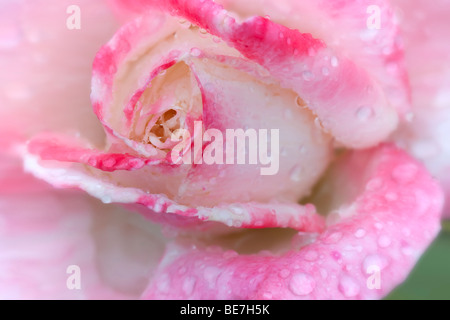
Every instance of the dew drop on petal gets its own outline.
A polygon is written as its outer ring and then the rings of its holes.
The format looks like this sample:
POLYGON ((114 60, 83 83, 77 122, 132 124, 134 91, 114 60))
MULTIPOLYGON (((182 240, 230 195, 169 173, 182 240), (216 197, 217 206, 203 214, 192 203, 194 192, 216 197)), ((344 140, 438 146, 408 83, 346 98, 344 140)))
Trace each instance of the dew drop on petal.
POLYGON ((373 109, 369 106, 362 106, 356 111, 356 115, 359 121, 366 121, 373 117, 374 113, 373 109))
POLYGON ((323 67, 322 69, 322 73, 324 76, 328 76, 330 74, 330 70, 326 67, 323 67))
POLYGON ((379 237, 378 242, 379 247, 384 248, 385 248, 389 247, 391 243, 391 239, 387 236, 385 235, 383 235, 379 237))
POLYGON ((314 121, 316 127, 321 130, 323 129, 323 126, 320 119, 317 117, 316 117, 314 121))
POLYGON ((414 180, 418 171, 418 167, 414 164, 404 164, 398 166, 393 170, 392 175, 392 176, 396 182, 404 184, 408 183, 414 180))
POLYGON ((313 277, 307 274, 303 273, 297 273, 292 276, 292 277, 290 281, 289 287, 292 293, 298 296, 304 296, 309 294, 315 289, 316 283, 313 277))
POLYGON ((388 261, 386 257, 378 254, 368 254, 370 255, 366 256, 364 260, 362 266, 363 270, 363 273, 367 273, 376 265, 377 269, 382 270, 387 267, 388 263, 388 261))
POLYGON ((343 275, 340 279, 338 287, 339 290, 345 297, 350 298, 357 296, 360 292, 360 287, 357 281, 353 278, 347 275, 343 275))
POLYGON ((302 174, 302 167, 298 165, 291 169, 290 177, 291 181, 298 182, 301 180, 302 174))
POLYGON ((305 259, 305 260, 309 261, 313 262, 311 261, 315 261, 317 260, 319 255, 318 254, 316 251, 312 250, 311 250, 307 252, 304 257, 305 259))
POLYGON ((210 287, 214 287, 221 272, 219 268, 213 267, 206 267, 204 271, 204 277, 205 279, 208 283, 210 287))
POLYGON ((190 54, 195 57, 197 57, 201 55, 201 50, 197 48, 193 48, 190 50, 190 54))
POLYGON ((191 295, 195 287, 196 282, 196 278, 194 277, 189 277, 185 278, 182 285, 182 289, 185 294, 189 296, 190 295, 191 295))
POLYGON ((165 293, 169 292, 170 288, 170 278, 168 274, 164 274, 158 278, 157 286, 158 290, 164 293, 165 293))
POLYGON ((333 56, 330 61, 332 67, 336 67, 335 68, 339 66, 339 61, 337 57, 333 56))
POLYGON ((302 78, 306 81, 311 81, 313 79, 314 75, 309 71, 304 71, 302 74, 302 78))
POLYGON ((366 190, 369 191, 376 191, 380 189, 383 185, 383 182, 381 178, 373 178, 375 179, 371 179, 366 185, 366 190))
POLYGON ((363 229, 359 229, 355 232, 354 236, 357 238, 362 238, 366 235, 366 231, 363 229))
POLYGON ((296 99, 296 104, 301 107, 306 107, 307 105, 305 101, 299 96, 297 96, 296 99))
POLYGON ((324 242, 328 244, 333 244, 338 242, 342 237, 342 233, 337 231, 331 233, 324 238, 324 242))

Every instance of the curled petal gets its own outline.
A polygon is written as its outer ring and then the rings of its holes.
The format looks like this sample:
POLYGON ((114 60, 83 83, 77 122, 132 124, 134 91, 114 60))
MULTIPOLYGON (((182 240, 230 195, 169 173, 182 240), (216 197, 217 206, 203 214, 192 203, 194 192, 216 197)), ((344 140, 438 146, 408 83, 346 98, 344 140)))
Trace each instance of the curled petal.
POLYGON ((44 162, 41 164, 36 156, 27 153, 25 157, 25 167, 27 171, 59 188, 77 188, 83 190, 106 203, 135 204, 143 205, 150 210, 144 211, 144 215, 155 221, 164 221, 180 227, 187 228, 200 225, 200 221, 220 222, 229 226, 240 228, 288 227, 296 229, 300 231, 315 232, 321 231, 324 227, 324 219, 316 213, 314 206, 310 205, 303 206, 295 204, 269 203, 265 204, 255 203, 239 203, 223 205, 212 207, 190 207, 179 204, 162 194, 149 194, 140 189, 120 186, 103 179, 98 179, 83 167, 79 165, 53 167, 49 164, 44 162))
MULTIPOLYGON (((372 146, 383 140, 396 128, 398 119, 397 112, 393 105, 400 109, 404 106, 405 98, 401 98, 396 101, 389 102, 386 95, 376 77, 371 76, 369 71, 364 69, 364 65, 358 65, 338 52, 311 36, 288 28, 262 17, 252 17, 239 24, 222 6, 210 1, 193 1, 175 0, 156 4, 174 15, 181 16, 206 29, 211 33, 220 37, 246 57, 261 64, 285 87, 296 91, 319 118, 324 128, 332 133, 336 140, 347 146, 358 148, 372 146), (352 132, 358 132, 357 137, 352 132)), ((404 73, 400 72, 395 76, 401 78, 396 88, 403 97, 405 92, 404 73)), ((348 14, 365 7, 351 7, 347 9, 348 14)), ((147 5, 156 5, 151 1, 147 1, 147 5)), ((387 2, 380 3, 385 7, 387 2)), ((330 10, 336 9, 332 5, 330 10)))
POLYGON ((172 247, 160 265, 156 276, 149 285, 143 298, 210 299, 368 299, 383 297, 394 287, 405 279, 419 257, 440 230, 440 213, 443 202, 441 190, 420 164, 411 159, 407 154, 391 146, 382 146, 375 149, 347 154, 336 165, 336 173, 342 169, 347 172, 364 162, 367 166, 364 174, 345 176, 346 182, 359 187, 356 197, 351 196, 353 203, 346 203, 346 214, 336 221, 312 243, 280 255, 267 254, 251 255, 240 255, 215 248, 205 249, 180 245, 172 247))

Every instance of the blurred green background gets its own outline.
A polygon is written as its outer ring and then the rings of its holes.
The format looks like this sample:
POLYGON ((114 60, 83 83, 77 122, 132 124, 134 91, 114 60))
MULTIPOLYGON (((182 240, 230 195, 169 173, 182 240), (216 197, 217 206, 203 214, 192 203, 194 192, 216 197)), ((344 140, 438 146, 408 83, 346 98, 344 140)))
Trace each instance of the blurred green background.
POLYGON ((394 290, 386 299, 388 300, 409 299, 417 300, 420 299, 450 299, 450 221, 445 221, 442 230, 438 237, 430 247, 427 252, 423 255, 413 271, 405 282, 394 290))

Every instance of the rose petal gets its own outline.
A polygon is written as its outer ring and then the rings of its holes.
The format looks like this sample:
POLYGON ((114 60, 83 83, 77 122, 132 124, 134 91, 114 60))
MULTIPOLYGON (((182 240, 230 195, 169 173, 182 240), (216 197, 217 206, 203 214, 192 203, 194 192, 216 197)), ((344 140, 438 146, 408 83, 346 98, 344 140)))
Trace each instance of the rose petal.
POLYGON ((144 225, 141 218, 113 207, 99 204, 84 195, 71 191, 56 190, 23 172, 19 159, 1 153, 0 172, 0 186, 8 185, 8 190, 2 190, 0 201, 0 299, 124 299, 137 298, 143 289, 142 284, 148 281, 149 272, 156 266, 164 246, 164 240, 158 237, 158 232, 148 224, 144 225), (80 270, 80 289, 70 287, 77 283, 72 276, 80 270))
MULTIPOLYGON (((448 56, 450 46, 447 40, 450 29, 450 22, 448 18, 450 14, 450 3, 446 1, 436 1, 432 4, 426 1, 417 0, 409 1, 396 0, 392 2, 397 6, 405 47, 405 56, 410 77, 413 95, 413 112, 409 122, 404 124, 396 137, 396 141, 419 159, 423 161, 432 174, 438 178, 443 185, 446 193, 446 198, 450 200, 450 145, 448 141, 450 122, 450 98, 449 94, 450 82, 450 63, 448 56)), ((450 215, 450 201, 447 201, 444 213, 448 218, 450 215)))
MULTIPOLYGON (((369 76, 368 72, 330 48, 326 48, 322 42, 311 37, 311 35, 292 30, 261 17, 253 17, 239 24, 219 5, 210 1, 190 1, 174 0, 156 4, 152 1, 144 2, 149 5, 156 5, 172 14, 181 16, 206 29, 211 33, 222 38, 248 58, 257 62, 268 69, 272 75, 280 81, 284 87, 293 89, 307 102, 308 106, 320 119, 324 128, 330 131, 338 141, 348 146, 360 148, 375 145, 387 137, 397 126, 397 113, 389 104, 379 84, 369 76), (328 70, 325 74, 324 67, 328 70), (352 132, 358 132, 357 136, 352 132)), ((400 81, 400 91, 404 90, 404 81, 400 81)), ((357 11, 361 7, 350 7, 357 11)), ((398 75, 405 76, 401 71, 398 75)))
MULTIPOLYGON (((92 169, 88 171, 83 167, 77 164, 53 167, 50 162, 40 161, 35 155, 25 154, 25 169, 37 177, 45 180, 58 188, 77 188, 83 190, 106 203, 137 204, 143 205, 150 210, 144 211, 144 215, 155 221, 164 222, 184 228, 189 228, 200 225, 200 221, 209 221, 220 222, 230 226, 241 228, 289 227, 302 231, 316 232, 322 230, 324 225, 323 218, 316 214, 314 207, 310 205, 304 206, 296 204, 286 204, 274 202, 268 203, 235 203, 219 205, 212 207, 191 207, 179 204, 162 194, 149 194, 141 189, 120 186, 105 179, 105 174, 100 175, 101 179, 92 175, 92 169)), ((203 227, 208 228, 208 223, 203 227)), ((129 179, 133 181, 133 175, 129 179)), ((128 176, 132 172, 127 172, 128 176)))
POLYGON ((147 299, 303 299, 370 299, 382 297, 398 284, 404 280, 421 254, 437 234, 440 228, 440 212, 443 202, 441 190, 420 164, 411 159, 407 154, 391 146, 382 146, 375 149, 347 154, 337 164, 337 173, 340 167, 348 172, 363 159, 370 159, 363 175, 354 171, 352 175, 346 175, 347 184, 365 185, 348 209, 347 215, 323 232, 313 243, 279 256, 270 254, 250 255, 232 254, 216 248, 205 249, 183 245, 173 246, 168 252, 142 298, 147 299), (376 284, 380 275, 380 287, 376 284), (387 195, 397 194, 396 198, 387 195), (186 286, 187 281, 194 285, 186 286))

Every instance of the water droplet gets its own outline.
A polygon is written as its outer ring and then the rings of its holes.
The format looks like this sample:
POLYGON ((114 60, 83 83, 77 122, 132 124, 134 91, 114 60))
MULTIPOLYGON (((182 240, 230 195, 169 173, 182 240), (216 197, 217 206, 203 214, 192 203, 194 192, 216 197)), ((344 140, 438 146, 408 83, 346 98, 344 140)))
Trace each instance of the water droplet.
POLYGON ((112 200, 110 196, 105 195, 105 196, 102 197, 101 200, 103 203, 108 204, 112 202, 112 200))
POLYGON ((381 255, 377 254, 371 254, 366 256, 364 260, 362 266, 363 270, 363 273, 367 273, 369 269, 370 271, 375 265, 377 269, 382 270, 387 267, 388 263, 388 259, 385 257, 381 255))
POLYGON ((369 106, 362 106, 356 111, 356 115, 359 120, 362 121, 366 121, 371 118, 373 117, 374 113, 373 109, 369 106))
POLYGON ((402 233, 403 231, 404 236, 409 237, 411 235, 411 231, 407 228, 405 228, 407 227, 403 228, 402 233))
POLYGON ((178 21, 181 27, 185 29, 186 29, 190 28, 191 24, 190 22, 184 19, 181 19, 178 21))
POLYGON ((170 278, 168 274, 164 274, 160 276, 157 282, 157 286, 158 290, 164 293, 165 293, 169 292, 170 288, 170 278))
POLYGON ((398 166, 393 170, 392 175, 392 176, 396 182, 400 183, 405 184, 410 182, 413 181, 418 171, 418 167, 414 164, 404 164, 398 166))
POLYGON ((307 106, 307 105, 303 99, 299 96, 297 96, 296 99, 296 104, 301 107, 303 108, 307 106))
POLYGON ((214 35, 213 40, 215 43, 220 43, 221 42, 221 38, 215 36, 214 35))
POLYGON ((270 301, 273 297, 273 296, 271 292, 264 292, 263 294, 263 298, 265 299, 269 299, 270 301))
POLYGON ((318 254, 316 251, 312 250, 311 250, 306 253, 304 259, 305 257, 305 260, 309 261, 313 262, 311 261, 315 261, 317 260, 319 255, 318 254))
POLYGON ((292 43, 292 42, 291 38, 288 37, 286 41, 286 42, 289 47, 292 43))
POLYGON ((302 78, 306 81, 311 81, 314 77, 314 75, 309 71, 304 71, 302 74, 302 78))
POLYGON ((222 271, 218 268, 214 267, 206 267, 204 271, 204 277, 207 282, 211 288, 215 286, 218 278, 221 272, 222 271))
POLYGON ((354 236, 357 238, 362 238, 366 235, 366 231, 363 229, 359 229, 355 232, 354 236))
POLYGON ((331 66, 335 68, 339 66, 339 61, 337 57, 333 56, 330 61, 331 66))
POLYGON ((375 228, 379 230, 383 229, 383 224, 378 222, 376 223, 375 224, 375 228))
POLYGON ((302 174, 302 167, 299 165, 295 165, 291 170, 290 177, 291 181, 298 182, 301 180, 302 174))
POLYGON ((279 34, 279 38, 282 39, 284 38, 284 35, 281 31, 279 34))
POLYGON ((196 282, 196 278, 194 277, 188 277, 183 281, 182 288, 183 292, 187 295, 191 295, 195 287, 196 282))
POLYGON ((230 250, 228 250, 223 253, 223 258, 226 259, 234 258, 234 257, 238 256, 238 253, 236 251, 230 250))
POLYGON ((233 207, 235 206, 231 207, 231 210, 234 214, 239 215, 243 215, 245 213, 245 209, 244 209, 240 207, 233 207))
POLYGON ((331 256, 333 259, 338 261, 341 260, 342 256, 340 252, 336 251, 332 251, 334 252, 331 252, 331 256))
POLYGON ((319 118, 317 116, 314 121, 316 127, 321 130, 323 129, 323 126, 319 118))
POLYGON ((391 239, 387 236, 385 235, 383 235, 379 237, 378 242, 379 247, 384 248, 385 248, 389 247, 391 243, 391 239))
POLYGON ((347 275, 343 275, 340 279, 338 287, 339 290, 345 297, 350 298, 357 296, 360 292, 360 287, 357 281, 353 278, 347 275))
POLYGON ((323 67, 322 69, 322 73, 324 76, 328 76, 330 74, 330 70, 326 67, 323 67))
POLYGON ((307 274, 303 273, 295 273, 297 274, 293 275, 290 281, 290 289, 292 293, 298 296, 304 296, 309 294, 315 289, 316 283, 313 277, 307 274))
POLYGON ((405 246, 401 248, 401 250, 402 254, 406 256, 410 256, 414 255, 414 250, 409 246, 405 246))
POLYGON ((328 244, 333 244, 338 242, 342 237, 342 233, 337 231, 331 233, 324 238, 324 242, 328 244))
POLYGON ((196 57, 200 56, 202 52, 201 51, 201 50, 197 48, 193 48, 190 50, 190 54, 195 57, 196 57))
POLYGON ((381 178, 374 178, 367 183, 366 188, 367 191, 376 191, 380 189, 383 185, 383 182, 381 178))
POLYGON ((200 27, 199 32, 201 36, 201 37, 205 37, 208 33, 207 30, 206 30, 202 28, 201 29, 200 27))

